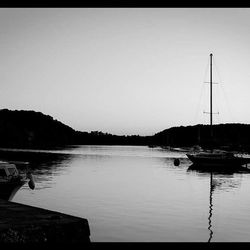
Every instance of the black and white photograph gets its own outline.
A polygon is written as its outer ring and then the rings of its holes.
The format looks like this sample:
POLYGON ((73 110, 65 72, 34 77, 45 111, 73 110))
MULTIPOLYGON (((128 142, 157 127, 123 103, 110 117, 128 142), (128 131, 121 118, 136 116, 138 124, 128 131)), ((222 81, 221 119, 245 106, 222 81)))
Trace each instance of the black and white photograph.
POLYGON ((0 244, 80 244, 84 248, 99 243, 202 243, 209 245, 216 243, 250 243, 250 44, 250 8, 221 8, 133 7, 25 8, 0 8, 0 244))

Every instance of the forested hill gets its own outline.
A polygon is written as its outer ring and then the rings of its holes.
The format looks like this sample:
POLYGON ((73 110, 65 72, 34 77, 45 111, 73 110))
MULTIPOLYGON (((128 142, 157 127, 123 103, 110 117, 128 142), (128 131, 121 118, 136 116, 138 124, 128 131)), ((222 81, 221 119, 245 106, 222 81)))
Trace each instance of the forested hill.
MULTIPOLYGON (((0 147, 29 148, 45 148, 72 144, 99 145, 152 145, 178 147, 187 147, 196 145, 200 145, 205 148, 211 144, 210 135, 210 125, 183 126, 170 128, 151 136, 138 136, 140 135, 122 136, 114 135, 98 131, 86 132, 77 131, 59 121, 55 120, 51 116, 42 114, 41 112, 29 111, 14 111, 3 108, 0 112, 0 147)), ((250 153, 250 125, 246 124, 220 124, 213 126, 214 140, 212 143, 218 147, 239 150, 244 149, 250 153)))
POLYGON ((5 109, 1 109, 0 112, 0 147, 25 147, 57 145, 71 143, 75 131, 71 128, 47 115, 42 114, 41 112, 29 111, 13 111, 5 109))
POLYGON ((30 148, 44 148, 72 144, 91 144, 124 145, 145 145, 150 144, 149 139, 151 137, 142 137, 137 135, 131 136, 118 136, 97 131, 87 132, 76 131, 63 123, 54 119, 50 115, 45 115, 41 112, 18 110, 13 111, 6 109, 2 109, 0 112, 0 147, 30 148))
POLYGON ((224 124, 213 125, 213 139, 211 139, 211 131, 209 125, 201 125, 173 127, 160 132, 156 134, 152 137, 152 144, 157 145, 165 145, 173 147, 181 147, 199 145, 204 148, 215 147, 236 150, 245 150, 250 152, 250 124, 228 123, 224 124))

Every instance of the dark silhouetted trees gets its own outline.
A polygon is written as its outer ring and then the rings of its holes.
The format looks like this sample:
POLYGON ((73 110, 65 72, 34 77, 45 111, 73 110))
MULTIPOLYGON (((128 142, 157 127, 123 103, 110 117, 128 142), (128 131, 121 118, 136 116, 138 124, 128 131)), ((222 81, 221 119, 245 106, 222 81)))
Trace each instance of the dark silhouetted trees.
POLYGON ((210 125, 202 125, 173 127, 162 131, 151 136, 138 136, 140 135, 122 136, 114 135, 98 131, 86 132, 76 131, 70 127, 54 119, 50 116, 42 114, 41 112, 18 110, 12 111, 4 108, 0 112, 0 147, 29 148, 46 148, 58 146, 77 144, 90 145, 152 145, 178 147, 187 147, 197 145, 207 148, 212 145, 221 148, 237 150, 244 150, 250 152, 250 125, 246 124, 221 124, 213 126, 214 136, 212 141, 210 135, 210 125))

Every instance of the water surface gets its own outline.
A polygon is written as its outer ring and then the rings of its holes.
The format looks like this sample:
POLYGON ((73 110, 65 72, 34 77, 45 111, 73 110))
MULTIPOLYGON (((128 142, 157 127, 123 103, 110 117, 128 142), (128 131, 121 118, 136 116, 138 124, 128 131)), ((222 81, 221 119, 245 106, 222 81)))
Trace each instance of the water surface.
MULTIPOLYGON (((152 148, 141 146, 73 146, 54 150, 39 150, 40 154, 47 153, 51 156, 39 161, 39 154, 36 153, 37 162, 31 166, 36 184, 36 188, 32 191, 26 184, 14 195, 13 201, 82 217, 88 219, 92 242, 210 242, 250 241, 250 219, 249 215, 250 205, 250 173, 233 173, 227 174, 213 173, 212 178, 210 173, 204 173, 188 170, 191 163, 187 158, 184 152, 175 152, 157 148, 152 148), (173 162, 175 158, 180 158, 180 166, 174 166, 173 162)), ((30 152, 37 152, 37 149, 30 152)))

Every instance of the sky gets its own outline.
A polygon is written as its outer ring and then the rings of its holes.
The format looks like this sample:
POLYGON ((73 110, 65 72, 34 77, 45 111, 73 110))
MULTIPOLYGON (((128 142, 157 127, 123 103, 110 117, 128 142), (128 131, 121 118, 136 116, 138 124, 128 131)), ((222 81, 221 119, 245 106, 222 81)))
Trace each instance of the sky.
POLYGON ((34 110, 51 116, 76 130, 83 131, 100 131, 120 135, 152 135, 165 129, 176 126, 184 126, 209 123, 209 115, 202 112, 209 112, 209 84, 204 82, 209 81, 209 54, 213 52, 213 80, 219 84, 213 84, 214 112, 220 112, 214 115, 214 123, 250 123, 250 8, 39 8, 1 8, 0 16, 0 107, 12 110, 34 110))

